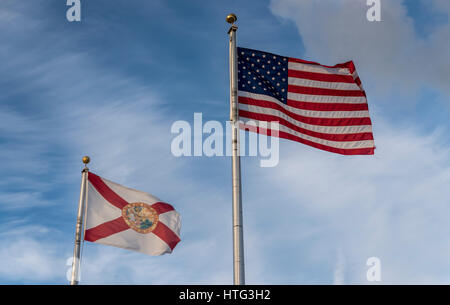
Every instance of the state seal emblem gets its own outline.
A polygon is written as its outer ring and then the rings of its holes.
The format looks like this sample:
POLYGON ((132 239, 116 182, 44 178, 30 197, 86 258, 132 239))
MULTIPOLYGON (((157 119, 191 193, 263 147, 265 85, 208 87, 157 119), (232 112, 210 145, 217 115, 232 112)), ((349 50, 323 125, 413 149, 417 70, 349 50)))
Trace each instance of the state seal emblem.
POLYGON ((130 203, 123 207, 122 212, 122 216, 127 225, 131 228, 137 232, 144 234, 149 233, 154 230, 159 220, 158 214, 155 209, 148 204, 140 202, 136 202, 134 203, 130 203))

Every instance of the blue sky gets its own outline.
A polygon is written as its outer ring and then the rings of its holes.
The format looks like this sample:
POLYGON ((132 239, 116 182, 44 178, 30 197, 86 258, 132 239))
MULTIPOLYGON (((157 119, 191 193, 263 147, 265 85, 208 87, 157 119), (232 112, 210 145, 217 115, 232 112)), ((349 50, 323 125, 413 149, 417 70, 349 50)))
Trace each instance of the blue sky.
POLYGON ((374 156, 339 156, 287 141, 280 140, 280 164, 273 168, 261 168, 257 157, 243 157, 242 164, 246 274, 248 284, 366 284, 366 260, 373 256, 381 258, 382 283, 450 283, 450 228, 448 224, 450 186, 450 102, 450 44, 449 3, 445 0, 381 0, 382 22, 366 21, 366 1, 344 0, 200 1, 82 0, 82 22, 67 22, 65 1, 24 1, 2 0, 0 4, 0 148, 0 245, 0 283, 31 283, 66 284, 67 261, 72 254, 82 155, 91 156, 90 170, 108 179, 153 194, 174 205, 183 217, 182 241, 171 255, 154 257, 86 242, 83 252, 82 284, 230 284, 232 280, 230 159, 225 157, 175 158, 170 151, 172 123, 178 120, 193 121, 194 112, 202 112, 204 120, 226 121, 228 117, 228 48, 226 16, 231 11, 238 15, 238 45, 331 65, 353 59, 367 93, 377 148, 374 156))

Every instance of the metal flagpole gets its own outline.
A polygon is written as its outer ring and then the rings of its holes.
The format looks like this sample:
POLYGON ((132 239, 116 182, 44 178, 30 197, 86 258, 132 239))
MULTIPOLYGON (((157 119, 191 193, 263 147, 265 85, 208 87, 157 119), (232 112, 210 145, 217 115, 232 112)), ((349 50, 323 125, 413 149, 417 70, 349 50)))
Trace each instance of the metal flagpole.
POLYGON ((80 258, 82 237, 83 225, 83 220, 85 204, 86 190, 87 181, 89 169, 88 169, 87 165, 90 161, 90 157, 86 156, 81 159, 85 165, 84 169, 82 171, 82 176, 80 193, 78 209, 76 227, 75 242, 73 258, 72 267, 71 285, 78 285, 79 279, 80 258))
POLYGON ((241 185, 241 175, 239 149, 239 121, 237 94, 237 58, 236 35, 237 27, 234 23, 237 19, 236 15, 230 14, 226 17, 226 21, 232 25, 228 32, 229 38, 230 84, 230 116, 232 135, 232 184, 233 240, 233 255, 234 285, 245 285, 244 255, 243 233, 242 214, 241 185))

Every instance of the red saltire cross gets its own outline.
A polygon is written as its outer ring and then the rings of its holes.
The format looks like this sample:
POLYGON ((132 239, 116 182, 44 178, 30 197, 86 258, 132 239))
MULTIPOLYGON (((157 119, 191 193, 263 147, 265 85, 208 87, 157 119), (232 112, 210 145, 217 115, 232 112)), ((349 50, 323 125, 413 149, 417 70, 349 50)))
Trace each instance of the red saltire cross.
MULTIPOLYGON (((85 231, 84 239, 88 241, 94 242, 98 240, 131 228, 125 221, 122 216, 89 229, 85 231)), ((103 182, 102 178, 90 172, 88 174, 88 180, 102 196, 106 200, 115 207, 121 210, 129 203, 122 198, 103 182)), ((167 244, 173 250, 174 248, 181 239, 168 227, 162 222, 158 220, 156 227, 150 232, 157 236, 167 244)), ((172 206, 163 202, 157 202, 150 206, 156 211, 158 215, 174 210, 172 206)))

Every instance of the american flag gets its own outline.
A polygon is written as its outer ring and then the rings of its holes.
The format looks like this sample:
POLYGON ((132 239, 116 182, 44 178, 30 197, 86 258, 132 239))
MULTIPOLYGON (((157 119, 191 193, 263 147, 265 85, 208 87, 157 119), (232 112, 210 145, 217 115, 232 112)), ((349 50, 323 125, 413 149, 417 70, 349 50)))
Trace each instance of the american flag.
POLYGON ((273 134, 269 128, 254 128, 248 121, 261 122, 279 121, 279 137, 299 142, 322 150, 345 155, 365 155, 374 154, 374 144, 371 121, 368 110, 366 95, 352 61, 332 66, 327 66, 312 62, 245 48, 237 48, 238 56, 238 89, 239 117, 243 128, 265 134, 273 134))

